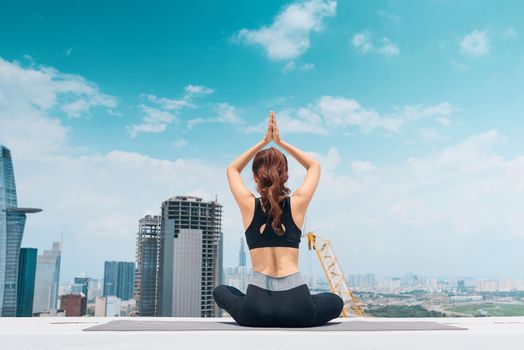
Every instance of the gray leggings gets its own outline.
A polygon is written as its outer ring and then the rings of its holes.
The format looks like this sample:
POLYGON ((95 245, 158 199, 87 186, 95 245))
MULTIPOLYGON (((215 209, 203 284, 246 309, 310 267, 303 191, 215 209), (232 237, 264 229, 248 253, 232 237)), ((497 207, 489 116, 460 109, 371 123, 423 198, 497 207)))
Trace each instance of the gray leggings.
POLYGON ((311 327, 324 324, 331 320, 340 316, 344 303, 342 298, 336 294, 329 292, 311 294, 304 278, 300 272, 281 277, 275 277, 252 271, 250 277, 248 286, 245 294, 236 288, 228 285, 219 285, 213 291, 213 296, 217 305, 227 311, 240 326, 265 327, 311 327))

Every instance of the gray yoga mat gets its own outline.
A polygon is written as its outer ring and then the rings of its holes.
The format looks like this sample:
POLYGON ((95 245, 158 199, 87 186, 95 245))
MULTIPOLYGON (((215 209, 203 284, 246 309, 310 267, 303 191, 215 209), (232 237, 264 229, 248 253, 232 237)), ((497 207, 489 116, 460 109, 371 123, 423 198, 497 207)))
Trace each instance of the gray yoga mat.
POLYGON ((405 331, 450 330, 467 330, 467 328, 463 328, 441 323, 430 321, 352 321, 339 322, 331 321, 324 325, 315 327, 293 328, 269 327, 251 327, 241 326, 233 321, 216 321, 211 322, 205 321, 155 321, 116 320, 102 324, 83 329, 85 331, 223 331, 268 330, 331 331, 405 331))

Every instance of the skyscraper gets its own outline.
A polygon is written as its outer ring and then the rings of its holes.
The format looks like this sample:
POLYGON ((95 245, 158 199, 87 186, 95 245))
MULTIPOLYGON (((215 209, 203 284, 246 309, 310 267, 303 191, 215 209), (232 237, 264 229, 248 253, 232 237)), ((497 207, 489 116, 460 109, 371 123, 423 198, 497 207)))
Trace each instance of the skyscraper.
POLYGON ((17 302, 16 317, 32 317, 34 292, 37 260, 37 249, 33 248, 21 248, 19 259, 18 281, 17 296, 17 302))
POLYGON ((239 266, 246 266, 246 255, 244 243, 244 238, 242 237, 240 241, 239 261, 239 266))
POLYGON ((29 208, 19 208, 17 205, 17 197, 15 181, 11 155, 10 150, 0 144, 0 316, 16 316, 18 273, 18 267, 21 241, 23 236, 27 213, 33 213, 41 211, 41 209, 29 208))
POLYGON ((37 265, 35 283, 35 291, 33 303, 33 313, 46 312, 54 312, 57 310, 60 269, 61 258, 62 242, 53 242, 52 249, 48 250, 49 249, 44 250, 43 254, 37 256, 37 265))
POLYGON ((177 196, 162 202, 162 215, 159 260, 159 316, 215 317, 218 313, 218 308, 215 304, 212 294, 213 288, 222 282, 222 245, 223 235, 221 227, 222 206, 217 201, 203 202, 202 198, 190 196, 177 196))
POLYGON ((104 281, 103 296, 116 296, 122 300, 128 300, 133 298, 133 294, 135 271, 135 262, 113 261, 106 261, 104 267, 104 281))
POLYGON ((139 220, 139 227, 136 244, 136 260, 135 291, 135 298, 140 316, 158 316, 157 292, 158 286, 158 259, 161 217, 157 216, 146 215, 145 217, 139 220))

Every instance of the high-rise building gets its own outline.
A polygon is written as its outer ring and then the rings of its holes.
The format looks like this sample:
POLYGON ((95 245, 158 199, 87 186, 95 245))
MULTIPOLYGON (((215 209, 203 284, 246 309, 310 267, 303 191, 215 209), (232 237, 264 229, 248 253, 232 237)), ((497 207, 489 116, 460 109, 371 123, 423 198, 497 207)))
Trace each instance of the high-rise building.
POLYGON ((147 215, 139 221, 139 227, 136 244, 136 263, 135 286, 135 298, 139 316, 158 316, 158 310, 157 294, 158 284, 158 272, 159 244, 161 221, 161 216, 156 216, 147 215))
POLYGON ((78 317, 86 315, 87 303, 87 297, 83 294, 66 294, 60 296, 60 307, 65 313, 65 317, 78 317))
POLYGON ((89 284, 92 278, 83 276, 81 277, 75 277, 74 280, 74 284, 79 286, 81 290, 80 291, 81 293, 85 295, 88 300, 90 298, 89 293, 89 284))
POLYGON ((135 262, 115 261, 106 261, 104 268, 104 283, 103 296, 116 296, 122 300, 128 300, 133 298, 133 294, 135 271, 135 262))
POLYGON ((21 248, 19 259, 18 279, 17 298, 17 302, 16 317, 32 317, 34 292, 37 260, 37 248, 21 248))
POLYGON ((245 249, 244 238, 242 237, 240 242, 239 261, 239 266, 246 266, 246 254, 245 249))
POLYGON ((158 290, 159 316, 198 317, 213 317, 218 316, 219 308, 214 302, 212 292, 215 286, 222 283, 223 279, 222 265, 223 235, 221 228, 222 206, 217 201, 203 202, 202 198, 190 196, 177 196, 162 202, 162 213, 159 260, 159 286, 158 290))
POLYGON ((33 313, 48 312, 52 313, 57 310, 60 269, 62 245, 62 242, 53 242, 52 249, 48 250, 49 249, 44 250, 43 254, 37 256, 37 264, 35 282, 35 290, 33 304, 33 313))
POLYGON ((31 208, 19 208, 17 202, 17 197, 14 173, 10 150, 0 144, 0 316, 5 317, 11 316, 12 317, 16 316, 18 274, 18 270, 20 247, 23 235, 27 213, 33 213, 41 211, 41 209, 31 208))

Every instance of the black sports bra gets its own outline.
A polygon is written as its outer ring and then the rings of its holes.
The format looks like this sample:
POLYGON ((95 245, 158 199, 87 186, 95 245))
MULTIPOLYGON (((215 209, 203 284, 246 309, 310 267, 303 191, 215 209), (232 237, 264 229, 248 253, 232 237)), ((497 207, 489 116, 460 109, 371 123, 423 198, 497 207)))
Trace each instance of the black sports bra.
POLYGON ((255 207, 253 219, 245 232, 246 240, 249 249, 264 247, 290 247, 298 249, 300 244, 302 231, 295 224, 292 217, 290 202, 290 196, 287 196, 282 203, 282 207, 283 211, 281 219, 281 223, 285 231, 283 235, 276 234, 271 226, 272 219, 270 215, 265 213, 262 209, 259 197, 255 197, 255 207), (263 224, 267 224, 266 225, 262 233, 259 232, 263 224))

